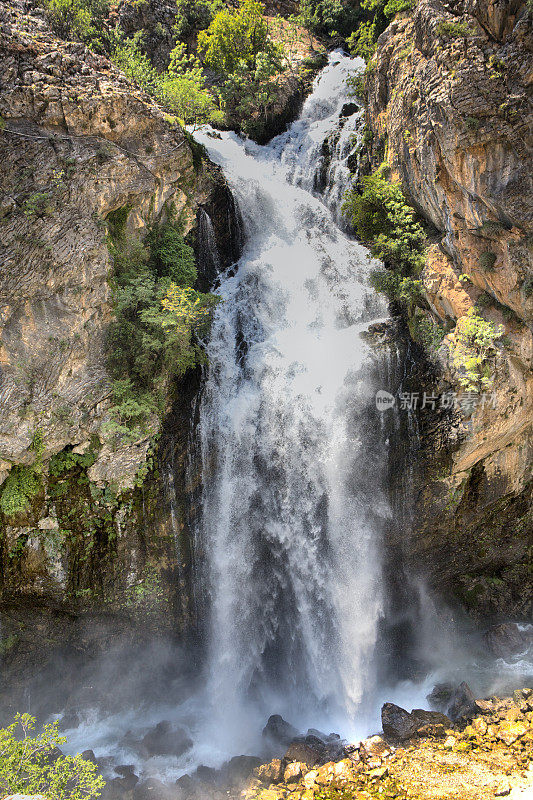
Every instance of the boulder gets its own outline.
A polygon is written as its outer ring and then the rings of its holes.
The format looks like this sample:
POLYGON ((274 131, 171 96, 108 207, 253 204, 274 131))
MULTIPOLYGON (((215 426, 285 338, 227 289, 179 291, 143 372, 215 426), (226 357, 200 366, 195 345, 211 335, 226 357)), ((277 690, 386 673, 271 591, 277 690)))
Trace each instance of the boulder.
POLYGON ((297 783, 305 772, 307 771, 307 765, 296 761, 293 761, 287 765, 284 771, 284 782, 287 784, 293 783, 297 783))
POLYGON ((413 722, 411 714, 404 709, 392 703, 385 703, 381 710, 381 716, 383 731, 385 735, 395 739, 401 740, 410 738, 413 733, 413 722))
POLYGON ((254 770, 261 765, 261 758, 256 756, 244 755, 234 757, 225 765, 223 769, 227 777, 228 782, 234 786, 244 782, 250 776, 254 770))
POLYGON ((86 750, 81 753, 81 757, 86 761, 88 761, 92 763, 97 764, 97 760, 94 751, 91 749, 87 749, 89 750, 86 750))
POLYGON ((263 736, 273 744, 277 745, 288 746, 292 740, 298 736, 298 731, 289 723, 282 718, 281 715, 271 715, 268 720, 262 732, 263 736))
POLYGON ((451 701, 454 691, 454 686, 449 683, 440 683, 435 685, 430 693, 426 697, 430 706, 430 708, 445 712, 451 701))
POLYGON ((205 765, 199 765, 193 773, 191 777, 193 781, 197 781, 209 785, 215 785, 220 777, 220 771, 205 765))
POLYGON ((492 627, 486 632, 484 636, 487 647, 492 654, 498 658, 507 659, 524 651, 528 645, 528 637, 520 629, 516 623, 503 623, 492 627))
POLYGON ((470 688, 466 682, 462 682, 454 692, 447 713, 451 720, 455 722, 461 719, 472 719, 476 712, 475 698, 470 688))
POLYGON ((173 728, 169 721, 164 720, 159 723, 146 734, 142 741, 142 745, 150 755, 171 755, 180 756, 192 747, 193 743, 186 731, 182 728, 173 728))
POLYGON ((444 737, 446 728, 451 727, 451 720, 445 715, 437 711, 428 711, 420 709, 415 709, 410 713, 404 709, 392 703, 386 703, 382 708, 381 716, 384 734, 391 738, 402 741, 416 736, 420 737, 431 736, 444 737))
POLYGON ((391 749, 388 743, 379 735, 374 735, 362 741, 359 746, 359 755, 361 760, 370 767, 379 766, 382 758, 386 757, 391 753, 391 749))
POLYGON ((279 783, 283 778, 283 768, 281 759, 274 759, 266 764, 262 764, 254 769, 254 774, 261 782, 266 784, 275 783, 279 783))
POLYGON ((340 117, 347 117, 352 115, 359 111, 359 107, 357 103, 353 102, 348 102, 343 105, 340 113, 340 117))
POLYGON ((133 791, 133 800, 177 800, 182 797, 182 793, 181 788, 176 785, 172 786, 167 785, 154 778, 150 778, 137 784, 133 791))
POLYGON ((305 741, 293 741, 286 752, 284 758, 285 762, 295 761, 305 763, 308 767, 312 767, 319 763, 323 758, 326 748, 324 744, 314 737, 306 737, 305 741))

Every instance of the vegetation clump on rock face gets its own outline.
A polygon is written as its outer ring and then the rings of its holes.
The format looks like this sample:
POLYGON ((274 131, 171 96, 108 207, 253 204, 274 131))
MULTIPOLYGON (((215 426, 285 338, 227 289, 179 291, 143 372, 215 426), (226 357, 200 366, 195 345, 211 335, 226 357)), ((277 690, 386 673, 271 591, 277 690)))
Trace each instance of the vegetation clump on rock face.
POLYGON ((44 795, 51 800, 90 800, 100 795, 105 783, 102 777, 97 774, 97 766, 80 755, 64 756, 58 748, 66 742, 66 738, 58 734, 58 722, 45 725, 38 734, 35 729, 35 719, 28 714, 17 714, 12 724, 0 730, 0 786, 4 793, 28 795, 44 795))
POLYGON ((115 318, 110 326, 107 339, 108 367, 114 381, 113 388, 114 404, 110 411, 111 420, 106 427, 107 434, 122 439, 134 440, 148 433, 150 416, 164 412, 169 380, 180 375, 203 360, 203 352, 194 335, 206 330, 216 298, 212 295, 198 292, 193 288, 197 275, 193 250, 184 240, 179 224, 169 221, 154 226, 143 242, 126 235, 125 227, 128 211, 126 207, 109 218, 111 251, 114 259, 114 282, 115 318))
POLYGON ((354 225, 361 240, 369 245, 372 255, 383 260, 390 270, 376 270, 371 273, 371 284, 376 290, 385 293, 389 299, 405 304, 410 308, 422 300, 421 284, 418 277, 423 267, 426 237, 423 228, 417 220, 415 211, 406 201, 400 186, 389 182, 384 176, 383 166, 372 175, 362 178, 360 191, 357 186, 346 193, 343 211, 354 225))

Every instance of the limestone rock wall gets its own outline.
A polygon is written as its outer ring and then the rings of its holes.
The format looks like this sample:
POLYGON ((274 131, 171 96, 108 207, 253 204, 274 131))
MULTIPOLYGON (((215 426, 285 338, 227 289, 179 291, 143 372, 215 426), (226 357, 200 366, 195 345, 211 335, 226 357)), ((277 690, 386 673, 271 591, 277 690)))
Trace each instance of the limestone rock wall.
POLYGON ((533 452, 533 338, 533 176, 531 170, 533 119, 531 108, 533 31, 531 14, 525 2, 474 0, 417 0, 412 12, 397 16, 381 37, 367 77, 367 122, 373 134, 372 159, 375 166, 384 158, 417 210, 437 229, 439 242, 431 246, 421 280, 433 319, 446 328, 447 334, 439 354, 440 389, 462 391, 450 355, 458 322, 473 306, 506 333, 492 368, 491 402, 467 415, 460 413, 421 424, 428 438, 421 460, 413 529, 407 550, 413 569, 423 569, 433 586, 447 596, 459 599, 472 613, 487 616, 528 616, 531 609, 531 550, 533 535, 531 504, 531 467, 533 452))
MULTIPOLYGON (((184 221, 186 231, 194 231, 199 213, 210 214, 224 265, 235 258, 238 247, 238 225, 231 195, 222 175, 190 139, 103 57, 96 56, 82 45, 55 38, 36 4, 10 0, 0 7, 0 148, 2 197, 0 212, 0 485, 14 469, 39 463, 44 480, 27 513, 11 518, 0 515, 0 598, 6 611, 23 597, 74 609, 97 605, 130 613, 158 612, 157 623, 177 630, 190 622, 183 507, 179 504, 185 490, 185 454, 192 398, 197 388, 194 376, 173 389, 172 426, 166 425, 159 449, 173 445, 175 478, 171 488, 161 455, 149 438, 116 447, 106 440, 105 423, 109 420, 110 390, 103 349, 105 333, 112 316, 112 262, 108 248, 106 218, 112 211, 128 207, 128 235, 141 237, 151 223, 164 218, 170 205, 184 221), (48 473, 49 458, 64 450, 77 457, 67 482, 48 473)), ((158 433, 159 424, 155 419, 152 434, 158 433)))

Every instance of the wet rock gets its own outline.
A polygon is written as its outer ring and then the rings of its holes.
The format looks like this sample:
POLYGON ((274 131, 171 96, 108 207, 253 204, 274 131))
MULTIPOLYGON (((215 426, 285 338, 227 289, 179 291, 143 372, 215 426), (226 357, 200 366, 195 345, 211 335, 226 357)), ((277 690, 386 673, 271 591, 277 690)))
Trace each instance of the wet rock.
POLYGON ((182 796, 181 788, 176 785, 172 786, 163 783, 155 778, 151 778, 141 782, 136 785, 133 791, 133 800, 179 800, 182 796))
POLYGON ((346 117, 351 116, 359 111, 359 107, 356 103, 352 102, 348 102, 343 105, 340 113, 340 117, 346 117))
POLYGON ((462 682, 453 694, 452 699, 447 711, 447 714, 450 718, 454 722, 462 718, 470 719, 476 714, 475 698, 470 688, 466 682, 462 682))
POLYGON ((446 711, 451 701, 454 691, 454 686, 449 683, 440 683, 435 685, 431 692, 426 697, 431 708, 441 711, 446 711))
POLYGON ((159 723, 145 735, 142 741, 142 745, 150 755, 171 755, 180 756, 192 747, 192 741, 185 730, 181 728, 173 728, 169 721, 164 720, 159 723))
MULTIPOLYGON (((192 775, 192 781, 198 781, 205 784, 214 785, 217 783, 221 776, 220 770, 204 765, 199 765, 192 775)), ((190 776, 182 776, 186 778, 190 776)))
POLYGON ((404 709, 392 703, 385 703, 382 708, 381 712, 382 726, 385 735, 401 740, 409 738, 412 734, 413 728, 413 721, 410 713, 404 709))
POLYGON ((295 761, 304 763, 309 767, 315 766, 321 761, 326 750, 325 745, 315 737, 306 737, 305 741, 296 741, 292 742, 285 754, 284 759, 285 762, 295 761))
POLYGON ((84 750, 81 754, 81 757, 86 761, 88 761, 92 763, 97 764, 97 760, 93 750, 91 749, 86 749, 88 750, 84 750))
POLYGON ((175 784, 180 791, 180 795, 186 798, 194 795, 196 790, 197 785, 193 778, 189 774, 185 774, 176 780, 175 784))
POLYGON ((254 775, 263 783, 269 784, 270 783, 279 783, 283 778, 283 768, 281 759, 274 759, 266 764, 262 764, 254 769, 254 775))
POLYGON ((490 652, 495 656, 504 660, 509 658, 524 651, 527 646, 527 638, 523 631, 521 631, 516 623, 502 623, 491 628, 484 634, 485 641, 490 652))
POLYGON ((451 720, 443 714, 437 711, 426 711, 418 708, 409 713, 404 709, 392 703, 386 703, 382 708, 381 714, 383 729, 386 736, 402 741, 415 736, 444 736, 445 729, 451 725, 451 720))
POLYGON ((261 758, 255 756, 241 755, 232 758, 224 767, 224 771, 230 784, 237 785, 245 781, 251 775, 254 770, 261 765, 261 758))
POLYGON ((374 735, 360 742, 359 749, 359 753, 361 760, 365 762, 367 765, 372 767, 380 765, 382 759, 391 753, 391 749, 388 743, 379 735, 374 735))
POLYGON ((277 745, 288 746, 292 740, 298 736, 298 731, 289 723, 282 718, 281 715, 271 715, 268 720, 262 732, 263 736, 273 744, 277 745))
POLYGON ((297 783, 305 772, 307 771, 307 765, 304 763, 293 761, 287 765, 284 771, 284 781, 286 784, 297 783))

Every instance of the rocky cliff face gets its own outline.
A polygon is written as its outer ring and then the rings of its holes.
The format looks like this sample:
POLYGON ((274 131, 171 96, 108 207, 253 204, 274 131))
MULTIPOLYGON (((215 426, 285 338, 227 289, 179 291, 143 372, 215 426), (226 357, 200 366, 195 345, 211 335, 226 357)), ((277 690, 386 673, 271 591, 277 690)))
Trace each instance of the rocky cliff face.
POLYGON ((208 215, 210 235, 217 240, 223 265, 234 259, 239 247, 236 211, 224 178, 177 125, 173 125, 104 58, 96 56, 80 44, 58 40, 32 4, 10 0, 0 8, 0 148, 2 164, 0 314, 0 483, 16 476, 20 492, 37 471, 38 483, 28 488, 32 500, 24 513, 1 514, 1 595, 5 614, 3 635, 13 644, 19 635, 31 638, 8 614, 24 598, 61 608, 122 610, 126 613, 151 614, 157 625, 187 627, 190 617, 183 510, 180 505, 185 489, 185 455, 191 403, 197 387, 194 376, 171 390, 176 399, 158 449, 152 444, 160 423, 154 422, 151 437, 117 446, 105 434, 111 400, 103 347, 106 329, 113 315, 111 281, 113 264, 108 247, 106 218, 114 211, 127 208, 127 236, 141 238, 152 223, 163 220, 171 207, 194 237, 203 284, 210 280, 198 223, 208 215), (64 471, 49 472, 50 458, 65 455, 64 471), (173 452, 174 480, 168 477, 162 452, 173 452))
MULTIPOLYGON (((385 158, 413 204, 438 232, 438 242, 430 246, 422 279, 429 314, 447 333, 439 353, 440 390, 461 391, 457 366, 450 355, 468 310, 474 307, 484 318, 503 326, 505 335, 491 368, 489 402, 436 417, 420 414, 420 423, 428 439, 421 461, 413 528, 407 550, 413 568, 422 563, 432 585, 449 596, 457 597, 475 614, 528 616, 531 606, 531 548, 533 529, 531 489, 533 386, 532 364, 533 278, 533 179, 531 173, 532 14, 520 0, 446 2, 419 0, 411 13, 398 16, 381 36, 368 74, 367 121, 373 134, 372 157, 374 164, 385 158)), ((412 387, 422 392, 427 385, 412 387)))

